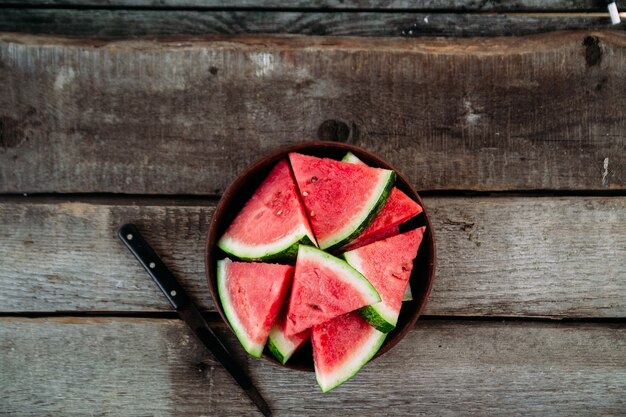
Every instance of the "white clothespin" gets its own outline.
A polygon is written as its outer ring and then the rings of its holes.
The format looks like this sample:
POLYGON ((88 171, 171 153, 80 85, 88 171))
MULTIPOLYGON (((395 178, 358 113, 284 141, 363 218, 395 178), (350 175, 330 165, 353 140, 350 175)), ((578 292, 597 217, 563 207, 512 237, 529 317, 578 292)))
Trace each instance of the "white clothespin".
POLYGON ((608 10, 611 18, 611 21, 613 25, 618 24, 621 22, 620 16, 616 5, 615 0, 605 0, 607 5, 608 10))

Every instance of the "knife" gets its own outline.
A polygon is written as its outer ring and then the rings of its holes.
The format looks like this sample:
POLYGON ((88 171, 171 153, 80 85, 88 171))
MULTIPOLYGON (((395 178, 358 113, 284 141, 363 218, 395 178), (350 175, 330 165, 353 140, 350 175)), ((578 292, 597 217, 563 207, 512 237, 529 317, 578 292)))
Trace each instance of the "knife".
POLYGON ((152 278, 181 318, 191 329, 197 337, 231 375, 262 413, 267 417, 271 417, 271 411, 268 405, 254 386, 249 378, 233 358, 226 348, 211 329, 196 306, 188 297, 173 275, 160 258, 143 238, 134 224, 125 224, 118 230, 118 237, 129 249, 152 278))

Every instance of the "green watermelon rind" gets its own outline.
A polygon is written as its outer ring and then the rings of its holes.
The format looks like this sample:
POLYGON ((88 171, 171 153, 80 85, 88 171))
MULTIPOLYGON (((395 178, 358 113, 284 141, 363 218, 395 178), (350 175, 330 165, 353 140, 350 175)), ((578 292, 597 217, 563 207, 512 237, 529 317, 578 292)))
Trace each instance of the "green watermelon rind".
POLYGON ((345 156, 343 157, 341 161, 344 162, 355 164, 361 164, 365 165, 358 157, 351 152, 347 152, 345 156))
POLYGON ((359 312, 363 318, 369 322, 372 326, 378 330, 383 333, 388 333, 396 327, 394 323, 393 325, 388 318, 387 320, 373 304, 372 306, 366 306, 359 309, 359 312))
POLYGON ((347 275, 346 277, 348 282, 358 289, 368 302, 372 304, 377 303, 381 301, 380 295, 374 287, 365 276, 343 259, 334 256, 322 250, 311 246, 301 245, 299 251, 298 257, 316 257, 321 258, 326 261, 326 265, 331 264, 338 268, 347 275))
POLYGON ((372 358, 378 351, 384 342, 387 334, 379 332, 374 332, 368 340, 367 346, 362 348, 353 355, 347 366, 343 367, 348 369, 329 381, 325 381, 321 379, 321 375, 316 368, 316 379, 323 393, 326 393, 354 377, 372 358))
POLYGON ((407 282, 407 284, 404 295, 402 300, 403 302, 408 301, 413 301, 413 297, 411 288, 410 283, 411 282, 407 282))
POLYGON ((270 332, 268 338, 267 346, 271 353, 284 365, 299 348, 304 342, 304 340, 298 344, 293 343, 286 338, 280 329, 279 331, 274 324, 270 332))
POLYGON ((290 356, 285 355, 281 350, 281 348, 271 339, 273 338, 269 338, 268 341, 267 346, 270 351, 275 357, 282 365, 286 364, 286 363, 290 356))
MULTIPOLYGON (((323 248, 321 242, 318 242, 321 248, 328 251, 333 251, 346 245, 355 239, 365 231, 370 225, 383 208, 393 188, 395 181, 395 171, 385 170, 386 175, 380 179, 380 183, 377 188, 378 199, 373 204, 371 203, 362 211, 366 214, 364 219, 355 221, 347 225, 344 230, 354 229, 346 238, 336 237, 325 240, 323 248), (360 224, 354 228, 353 224, 358 222, 360 220, 360 224)), ((335 235, 341 235, 340 231, 335 235)))
POLYGON ((279 241, 271 244, 266 244, 253 246, 239 243, 229 236, 225 235, 218 241, 217 246, 224 252, 235 259, 245 261, 260 261, 264 262, 287 261, 296 259, 299 245, 315 245, 305 228, 300 228, 279 241))
POLYGON ((227 290, 226 284, 225 267, 227 263, 232 262, 228 259, 225 259, 217 261, 217 277, 218 291, 223 310, 231 327, 240 343, 249 354, 255 357, 260 358, 262 355, 264 344, 257 344, 252 342, 244 330, 244 327, 234 310, 233 305, 227 290))

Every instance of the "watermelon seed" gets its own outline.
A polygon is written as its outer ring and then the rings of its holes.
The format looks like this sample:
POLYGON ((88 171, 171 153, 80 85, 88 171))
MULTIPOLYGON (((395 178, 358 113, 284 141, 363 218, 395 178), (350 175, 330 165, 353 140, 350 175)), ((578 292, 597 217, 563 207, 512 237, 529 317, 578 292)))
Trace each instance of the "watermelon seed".
POLYGON ((315 176, 314 175, 311 179, 311 183, 315 183, 317 181, 317 177, 315 176))
POLYGON ((310 216, 313 217, 315 216, 315 212, 313 211, 311 211, 310 216))
POLYGON ((302 195, 305 197, 308 196, 308 192, 304 191, 303 193, 302 191, 302 195))
POLYGON ((277 215, 281 215, 283 211, 282 210, 278 210, 277 213, 277 215))

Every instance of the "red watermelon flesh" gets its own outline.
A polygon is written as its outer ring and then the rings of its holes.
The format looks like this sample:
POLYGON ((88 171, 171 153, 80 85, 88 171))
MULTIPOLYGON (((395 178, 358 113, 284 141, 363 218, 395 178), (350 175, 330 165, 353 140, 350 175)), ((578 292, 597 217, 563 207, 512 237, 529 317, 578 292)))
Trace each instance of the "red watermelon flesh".
POLYGON ((285 328, 285 335, 291 336, 338 316, 357 309, 380 301, 380 297, 370 283, 359 273, 344 261, 315 248, 301 245, 299 249, 288 309, 285 328))
POLYGON ((237 337, 247 352, 256 357, 260 357, 267 340, 270 330, 284 303, 293 278, 294 266, 260 263, 233 262, 228 259, 217 261, 217 275, 218 291, 224 312, 237 337))
POLYGON ((361 313, 371 324, 379 330, 386 333, 393 329, 396 325, 409 278, 413 267, 413 260, 416 256, 426 227, 422 227, 417 229, 366 245, 343 254, 348 263, 364 275, 374 286, 380 294, 382 302, 362 308, 361 313))
MULTIPOLYGON (((422 207, 401 191, 394 186, 387 201, 382 209, 368 228, 354 240, 343 248, 342 250, 346 251, 395 235, 399 233, 399 225, 418 215, 422 212, 422 207)), ((343 160, 349 163, 365 166, 364 163, 351 153, 348 153, 343 160)))
POLYGON ((227 253, 242 260, 266 260, 295 258, 298 243, 307 243, 314 244, 315 240, 305 213, 298 196, 298 192, 287 160, 281 160, 271 171, 249 200, 240 211, 218 242, 218 246, 227 253))
POLYGON ((310 329, 294 335, 288 336, 285 333, 286 318, 287 310, 287 306, 286 304, 274 323, 270 331, 268 341, 268 348, 277 359, 284 365, 290 358, 310 336, 310 329))
POLYGON ((314 327, 311 336, 315 369, 317 381, 323 392, 327 392, 353 377, 377 352, 387 335, 373 328, 358 312, 351 312, 314 327))
POLYGON ((346 248, 347 250, 362 246, 381 239, 395 235, 399 233, 399 225, 414 217, 422 212, 422 208, 414 201, 408 197, 405 193, 394 187, 391 192, 386 204, 370 226, 356 239, 349 244, 350 248, 346 248))
POLYGON ((341 247, 341 252, 349 251, 368 244, 394 236, 400 233, 400 226, 394 226, 382 230, 363 239, 359 237, 349 244, 342 248, 341 247))
POLYGON ((289 156, 296 181, 314 233, 320 248, 327 249, 343 246, 361 233, 372 221, 387 199, 395 178, 393 171, 352 164, 325 158, 319 158, 291 152, 289 156))

